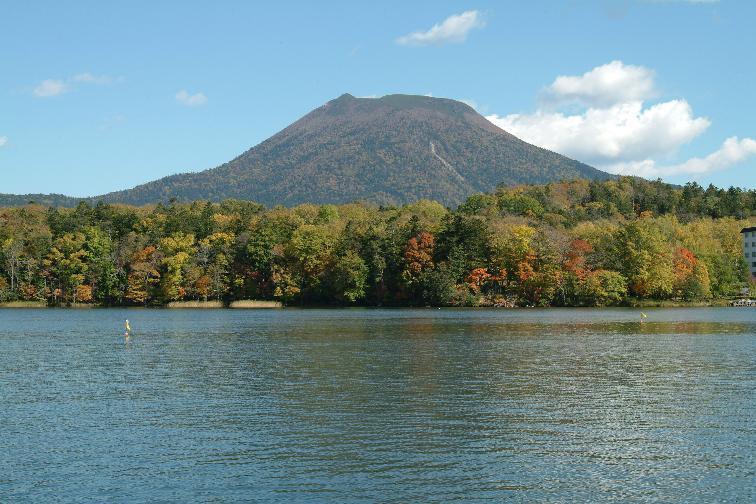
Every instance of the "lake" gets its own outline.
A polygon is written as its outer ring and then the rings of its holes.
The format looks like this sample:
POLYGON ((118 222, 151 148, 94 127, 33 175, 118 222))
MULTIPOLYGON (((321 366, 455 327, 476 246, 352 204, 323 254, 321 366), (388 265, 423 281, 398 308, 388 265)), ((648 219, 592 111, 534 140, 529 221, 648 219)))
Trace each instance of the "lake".
POLYGON ((756 423, 756 310, 744 308, 647 309, 648 319, 641 323, 639 311, 630 309, 464 310, 176 310, 104 309, 80 310, 0 310, 0 502, 169 502, 477 502, 526 501, 573 502, 746 502, 755 500, 756 423), (123 320, 129 318, 134 333, 127 341, 123 336, 123 320))

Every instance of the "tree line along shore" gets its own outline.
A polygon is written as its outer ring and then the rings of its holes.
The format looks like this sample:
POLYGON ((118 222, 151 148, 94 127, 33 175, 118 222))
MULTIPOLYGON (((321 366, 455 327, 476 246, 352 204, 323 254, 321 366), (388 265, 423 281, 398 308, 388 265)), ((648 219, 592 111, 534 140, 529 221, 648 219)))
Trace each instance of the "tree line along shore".
POLYGON ((222 306, 251 300, 293 306, 597 306, 678 303, 714 304, 738 295, 744 287, 754 287, 743 254, 740 229, 751 225, 756 212, 756 190, 704 188, 692 183, 682 187, 627 177, 603 182, 577 181, 499 188, 494 193, 474 195, 454 210, 427 199, 399 207, 379 207, 359 203, 266 208, 256 203, 236 200, 131 206, 83 202, 71 209, 35 205, 0 209, 0 302, 8 306, 38 305, 57 306, 202 306, 206 300, 222 306))

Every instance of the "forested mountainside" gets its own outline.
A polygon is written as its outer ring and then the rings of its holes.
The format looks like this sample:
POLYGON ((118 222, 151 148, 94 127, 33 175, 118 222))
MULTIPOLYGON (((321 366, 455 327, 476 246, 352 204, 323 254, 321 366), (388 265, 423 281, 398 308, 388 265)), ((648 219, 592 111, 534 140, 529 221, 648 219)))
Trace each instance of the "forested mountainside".
POLYGON ((45 206, 66 207, 72 207, 83 201, 87 202, 91 202, 90 198, 80 198, 72 197, 60 194, 4 194, 0 193, 0 206, 7 207, 23 206, 29 204, 37 204, 45 206))

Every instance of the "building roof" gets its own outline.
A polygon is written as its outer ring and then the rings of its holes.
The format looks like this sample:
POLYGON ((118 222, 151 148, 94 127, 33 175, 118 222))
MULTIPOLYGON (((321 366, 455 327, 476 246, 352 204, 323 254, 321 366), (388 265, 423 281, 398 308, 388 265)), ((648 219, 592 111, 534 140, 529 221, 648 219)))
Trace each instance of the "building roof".
POLYGON ((741 230, 740 233, 744 233, 752 231, 756 231, 756 227, 746 227, 741 230))

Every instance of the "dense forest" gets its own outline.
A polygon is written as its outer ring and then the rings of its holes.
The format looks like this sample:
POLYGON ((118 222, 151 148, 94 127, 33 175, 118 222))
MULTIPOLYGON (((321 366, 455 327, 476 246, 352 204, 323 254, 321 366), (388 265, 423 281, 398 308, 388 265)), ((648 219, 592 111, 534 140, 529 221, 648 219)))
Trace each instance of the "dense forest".
POLYGON ((89 304, 153 306, 179 300, 275 299, 289 305, 437 306, 598 306, 624 304, 637 299, 701 300, 736 295, 749 281, 739 232, 756 213, 756 190, 703 188, 692 182, 682 188, 630 177, 600 182, 582 180, 542 185, 499 188, 495 193, 471 196, 454 211, 427 199, 399 207, 378 207, 360 203, 267 208, 247 201, 176 203, 137 207, 83 202, 69 209, 37 205, 0 209, 0 301, 45 301, 50 305, 89 304))

